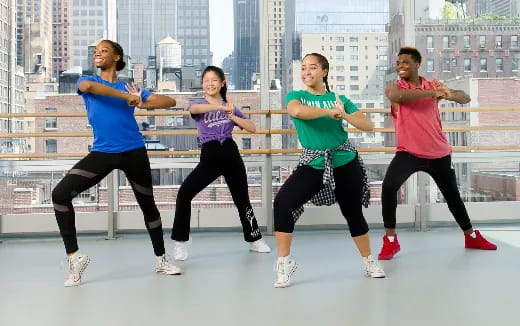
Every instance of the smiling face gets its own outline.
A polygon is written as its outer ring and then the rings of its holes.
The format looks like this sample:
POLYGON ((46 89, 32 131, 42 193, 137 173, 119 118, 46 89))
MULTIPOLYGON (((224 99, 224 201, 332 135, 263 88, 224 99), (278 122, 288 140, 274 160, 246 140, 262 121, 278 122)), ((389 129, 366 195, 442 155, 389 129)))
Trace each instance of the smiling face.
POLYGON ((93 58, 95 66, 103 70, 116 65, 117 61, 121 60, 121 56, 115 53, 113 48, 110 43, 105 42, 101 42, 95 47, 93 58))
POLYGON ((205 73, 202 79, 202 85, 203 89, 207 95, 213 97, 220 96, 220 91, 223 86, 224 86, 225 82, 226 81, 221 80, 221 79, 216 72, 210 70, 205 73))
POLYGON ((402 54, 398 56, 396 63, 396 71, 400 78, 407 80, 418 76, 418 72, 420 63, 416 62, 410 54, 402 54))
POLYGON ((323 83, 324 77, 326 77, 328 73, 328 70, 324 69, 321 65, 317 57, 313 55, 308 55, 302 60, 301 73, 301 80, 308 88, 317 89, 323 88, 323 83))

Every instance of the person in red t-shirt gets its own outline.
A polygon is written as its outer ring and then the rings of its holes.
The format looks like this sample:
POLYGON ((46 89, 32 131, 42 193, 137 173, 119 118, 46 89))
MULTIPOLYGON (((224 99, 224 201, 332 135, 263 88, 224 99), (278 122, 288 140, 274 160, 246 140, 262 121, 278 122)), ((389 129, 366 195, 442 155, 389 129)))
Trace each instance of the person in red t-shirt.
POLYGON ((464 204, 460 196, 451 158, 452 149, 443 131, 438 106, 438 100, 448 100, 463 104, 469 103, 471 99, 465 92, 458 90, 452 90, 436 79, 429 81, 422 77, 418 73, 421 62, 421 55, 417 49, 410 47, 402 47, 399 52, 396 67, 400 80, 386 88, 385 92, 391 103, 391 112, 395 128, 397 143, 396 153, 387 170, 382 187, 382 210, 385 232, 383 239, 383 246, 378 256, 379 260, 390 260, 401 249, 395 232, 396 224, 397 191, 410 175, 418 171, 424 171, 432 177, 444 196, 451 212, 465 235, 465 248, 496 250, 497 246, 486 240, 478 230, 474 230, 464 204))

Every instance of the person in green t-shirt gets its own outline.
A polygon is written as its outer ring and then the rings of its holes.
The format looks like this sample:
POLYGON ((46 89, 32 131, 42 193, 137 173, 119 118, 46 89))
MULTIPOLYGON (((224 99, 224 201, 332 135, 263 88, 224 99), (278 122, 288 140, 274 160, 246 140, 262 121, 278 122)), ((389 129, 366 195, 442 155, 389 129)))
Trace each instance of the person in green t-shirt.
POLYGON ((299 215, 295 213, 304 204, 327 187, 331 189, 333 200, 326 204, 331 204, 337 200, 343 215, 347 220, 351 235, 363 259, 365 276, 378 278, 385 277, 385 273, 372 257, 368 232, 368 226, 362 211, 363 192, 366 182, 363 176, 363 169, 354 147, 348 141, 348 134, 344 129, 342 122, 344 120, 363 131, 370 131, 374 128, 371 120, 358 110, 356 106, 344 96, 339 96, 330 90, 327 80, 329 69, 328 61, 322 54, 312 53, 304 57, 301 70, 301 78, 307 90, 293 91, 288 94, 286 99, 288 112, 292 119, 296 128, 299 140, 303 148, 299 165, 283 185, 274 200, 274 212, 275 234, 278 252, 278 259, 276 264, 277 280, 273 286, 280 288, 290 286, 291 277, 297 265, 295 260, 290 255, 290 249, 295 222, 299 215))

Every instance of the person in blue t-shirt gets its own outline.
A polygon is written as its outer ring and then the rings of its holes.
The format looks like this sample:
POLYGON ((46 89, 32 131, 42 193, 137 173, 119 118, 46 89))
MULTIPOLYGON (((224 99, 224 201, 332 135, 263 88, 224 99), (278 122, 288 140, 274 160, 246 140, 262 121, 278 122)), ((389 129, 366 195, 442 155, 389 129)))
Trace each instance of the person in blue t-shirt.
POLYGON ((64 286, 75 286, 81 284, 81 276, 89 262, 89 256, 79 253, 75 224, 75 216, 72 199, 80 193, 97 184, 115 168, 123 171, 132 187, 136 199, 144 215, 145 224, 150 236, 156 258, 155 272, 163 274, 176 275, 181 273, 180 269, 169 262, 165 253, 161 216, 154 200, 150 165, 144 142, 133 114, 135 106, 142 109, 156 109, 173 107, 177 103, 174 99, 164 95, 152 94, 148 91, 118 80, 116 72, 122 70, 126 65, 123 59, 123 50, 119 44, 109 40, 103 40, 96 47, 93 57, 95 66, 101 70, 100 76, 82 76, 78 81, 78 93, 83 97, 89 122, 93 129, 94 139, 91 152, 74 166, 53 190, 52 199, 56 217, 67 255, 68 271, 68 278, 65 282, 64 286))

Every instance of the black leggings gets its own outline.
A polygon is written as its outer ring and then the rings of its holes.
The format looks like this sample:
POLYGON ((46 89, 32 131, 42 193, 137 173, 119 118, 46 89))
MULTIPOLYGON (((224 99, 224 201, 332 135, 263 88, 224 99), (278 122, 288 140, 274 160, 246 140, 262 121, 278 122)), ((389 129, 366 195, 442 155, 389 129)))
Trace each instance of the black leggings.
POLYGON ((245 241, 252 242, 262 238, 250 201, 248 193, 247 175, 245 167, 236 144, 232 139, 227 139, 222 143, 215 141, 210 141, 202 145, 200 162, 184 181, 179 190, 176 201, 175 215, 171 238, 178 241, 186 241, 189 239, 191 212, 191 201, 197 194, 211 183, 218 177, 223 175, 230 191, 234 202, 238 210, 243 231, 245 241))
POLYGON ((75 222, 75 216, 72 199, 80 193, 97 184, 114 169, 119 169, 124 172, 132 187, 135 196, 144 216, 145 224, 151 239, 155 255, 161 257, 165 252, 162 226, 160 214, 154 200, 150 165, 146 150, 143 146, 142 148, 122 153, 113 153, 91 152, 74 166, 52 191, 52 199, 56 217, 65 248, 67 253, 72 253, 78 250, 75 222))
POLYGON ((468 230, 472 228, 471 222, 461 197, 457 186, 456 177, 451 160, 451 155, 436 159, 430 159, 420 158, 405 152, 397 152, 390 164, 387 170, 382 187, 382 211, 384 224, 385 228, 395 229, 396 225, 397 192, 401 186, 408 178, 412 174, 418 171, 423 171, 429 174, 433 179, 439 188, 445 198, 449 208, 460 228, 464 231, 468 230))
MULTIPOLYGON (((295 222, 292 213, 292 211, 304 204, 323 188, 323 183, 322 181, 324 170, 315 169, 307 165, 304 165, 297 168, 286 181, 281 188, 275 198, 274 203, 274 217, 275 231, 279 232, 292 233, 294 229, 295 222)), ((368 226, 362 211, 362 172, 360 164, 356 157, 354 160, 347 164, 333 169, 333 173, 336 186, 335 193, 342 215, 346 218, 350 231, 352 237, 360 236, 366 234, 369 230, 368 226)))

